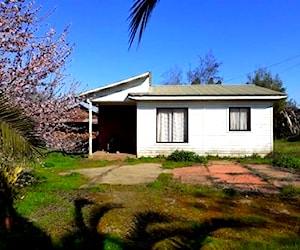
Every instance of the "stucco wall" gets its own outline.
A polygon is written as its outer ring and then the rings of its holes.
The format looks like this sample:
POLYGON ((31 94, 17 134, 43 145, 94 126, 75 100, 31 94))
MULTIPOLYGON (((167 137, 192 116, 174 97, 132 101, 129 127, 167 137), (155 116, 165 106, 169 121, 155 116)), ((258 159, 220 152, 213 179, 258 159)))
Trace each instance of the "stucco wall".
POLYGON ((222 156, 229 155, 233 156, 242 155, 251 155, 255 153, 262 155, 269 153, 273 150, 273 110, 271 102, 240 101, 206 102, 173 102, 137 102, 137 157, 145 156, 166 155, 177 149, 193 151, 201 155, 217 155, 222 156), (163 108, 188 108, 188 143, 156 143, 156 108, 163 108), (229 131, 229 107, 251 107, 251 131, 229 131))

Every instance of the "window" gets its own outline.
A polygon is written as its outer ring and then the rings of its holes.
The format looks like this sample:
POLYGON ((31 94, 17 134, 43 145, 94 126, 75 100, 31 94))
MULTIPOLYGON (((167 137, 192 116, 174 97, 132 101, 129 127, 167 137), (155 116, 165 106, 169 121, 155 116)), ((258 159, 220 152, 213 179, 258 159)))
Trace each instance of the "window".
POLYGON ((249 131, 251 130, 250 125, 250 108, 248 107, 244 107, 246 108, 229 108, 229 130, 232 131, 249 131))
POLYGON ((186 142, 188 141, 187 130, 187 109, 185 108, 158 108, 157 111, 157 142, 186 142))

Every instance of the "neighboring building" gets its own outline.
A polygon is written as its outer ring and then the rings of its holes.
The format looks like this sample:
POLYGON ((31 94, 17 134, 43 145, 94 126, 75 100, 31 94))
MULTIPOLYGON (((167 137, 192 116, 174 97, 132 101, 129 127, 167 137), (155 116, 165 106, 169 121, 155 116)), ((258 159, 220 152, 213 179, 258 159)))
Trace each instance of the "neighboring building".
MULTIPOLYGON (((58 147, 52 150, 64 150, 70 152, 87 152, 87 144, 89 137, 89 110, 84 103, 80 103, 69 109, 64 118, 59 121, 62 125, 61 124, 54 133, 54 137, 57 142, 58 147)), ((98 111, 94 108, 92 111, 92 139, 94 148, 98 147, 97 143, 98 127, 98 111)))
POLYGON ((286 98, 286 94, 268 89, 252 85, 175 85, 151 86, 151 73, 147 73, 105 86, 82 93, 89 104, 99 106, 99 150, 107 150, 113 144, 114 151, 133 153, 139 157, 146 156, 168 155, 176 149, 192 151, 201 155, 240 156, 256 154, 265 155, 273 151, 273 101, 286 98))

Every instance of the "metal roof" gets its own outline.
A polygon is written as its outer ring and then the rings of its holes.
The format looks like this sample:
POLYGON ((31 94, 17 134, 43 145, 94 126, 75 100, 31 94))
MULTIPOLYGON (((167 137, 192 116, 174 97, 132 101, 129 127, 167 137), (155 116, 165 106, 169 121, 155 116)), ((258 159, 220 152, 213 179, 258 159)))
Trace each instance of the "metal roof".
POLYGON ((168 85, 154 86, 150 86, 149 92, 145 93, 131 93, 130 96, 286 96, 286 94, 284 93, 268 89, 268 88, 261 87, 250 84, 238 85, 212 85, 206 84, 204 85, 168 85))

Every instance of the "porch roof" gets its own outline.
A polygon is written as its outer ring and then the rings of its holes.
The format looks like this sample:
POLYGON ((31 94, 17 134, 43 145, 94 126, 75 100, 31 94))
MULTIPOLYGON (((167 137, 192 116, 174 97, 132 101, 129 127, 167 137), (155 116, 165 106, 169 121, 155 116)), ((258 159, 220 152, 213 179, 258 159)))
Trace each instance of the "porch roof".
MULTIPOLYGON (((90 96, 108 89, 112 89, 120 86, 125 85, 131 82, 141 79, 147 78, 151 78, 151 72, 147 72, 133 77, 131 77, 127 79, 112 83, 104 86, 87 91, 79 94, 79 96, 90 96)), ((151 85, 151 82, 150 83, 151 85)))

